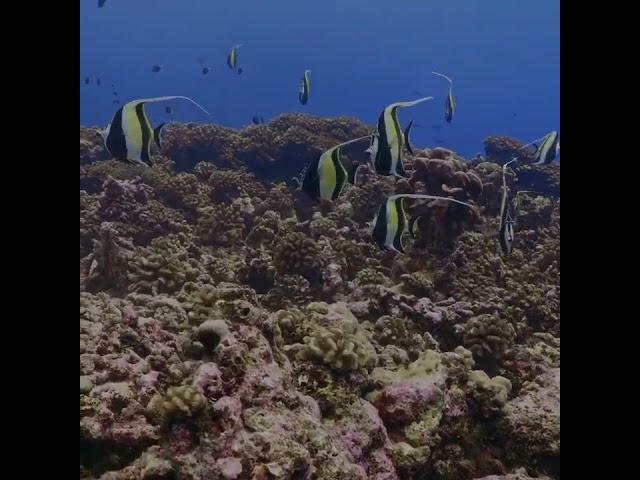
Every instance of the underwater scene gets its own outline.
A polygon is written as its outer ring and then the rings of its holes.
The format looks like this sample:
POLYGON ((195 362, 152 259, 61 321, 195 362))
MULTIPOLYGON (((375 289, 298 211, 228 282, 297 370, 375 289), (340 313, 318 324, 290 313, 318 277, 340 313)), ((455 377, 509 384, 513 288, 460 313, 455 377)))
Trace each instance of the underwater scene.
POLYGON ((513 1, 509 0, 80 0, 80 480, 556 480, 560 474, 560 0, 513 1))

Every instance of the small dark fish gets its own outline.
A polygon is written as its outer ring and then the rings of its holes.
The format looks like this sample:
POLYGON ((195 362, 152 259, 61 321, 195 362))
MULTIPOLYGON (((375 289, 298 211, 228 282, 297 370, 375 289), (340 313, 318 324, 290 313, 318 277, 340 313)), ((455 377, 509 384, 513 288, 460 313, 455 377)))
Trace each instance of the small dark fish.
POLYGON ((209 68, 207 67, 205 67, 203 68, 201 73, 204 75, 205 75, 209 73, 209 68))
POLYGON ((239 76, 240 75, 241 75, 243 71, 242 67, 241 69, 240 67, 237 72, 239 76))
POLYGON ((165 111, 168 115, 171 115, 172 113, 172 108, 170 106, 166 106, 165 111))
POLYGON ((161 65, 153 65, 151 69, 152 72, 156 73, 160 71, 162 67, 161 65))
POLYGON ((87 85, 90 84, 90 79, 89 77, 85 77, 84 83, 87 85))
POLYGON ((265 122, 261 121, 261 118, 257 116, 253 116, 252 119, 253 124, 260 124, 265 122))
POLYGON ((264 125, 265 122, 263 117, 260 117, 261 124, 262 122, 264 125))
POLYGON ((514 112, 513 115, 513 117, 517 117, 517 113, 514 112))
POLYGON ((105 6, 106 1, 107 0, 98 0, 98 8, 103 8, 104 4, 105 6))
POLYGON ((114 96, 118 96, 118 93, 115 91, 113 91, 112 94, 114 96))
POLYGON ((97 78, 96 82, 97 86, 100 86, 101 84, 101 79, 99 78, 97 78))

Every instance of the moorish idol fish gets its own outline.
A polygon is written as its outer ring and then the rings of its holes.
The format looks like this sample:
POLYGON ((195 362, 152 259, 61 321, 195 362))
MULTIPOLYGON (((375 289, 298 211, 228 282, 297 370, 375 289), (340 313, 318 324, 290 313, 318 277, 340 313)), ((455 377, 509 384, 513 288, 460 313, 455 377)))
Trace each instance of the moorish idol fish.
POLYGON ((310 81, 309 74, 312 70, 305 70, 303 76, 303 77, 299 91, 299 99, 300 103, 304 105, 308 102, 310 94, 310 81))
POLYGON ((411 127, 413 123, 412 119, 404 132, 404 136, 406 143, 407 150, 413 155, 413 151, 410 144, 409 135, 411 127))
MULTIPOLYGON (((403 202, 404 198, 420 199, 443 200, 467 206, 473 210, 473 206, 455 199, 437 196, 417 194, 398 194, 389 197, 383 202, 373 220, 371 230, 371 235, 374 242, 380 249, 393 251, 406 254, 403 242, 403 237, 407 230, 407 220, 403 202)), ((409 223, 409 227, 412 234, 415 218, 409 223)))
POLYGON ((106 2, 106 0, 98 0, 98 8, 102 8, 106 2))
POLYGON ((337 199, 341 193, 347 181, 354 184, 354 174, 348 174, 342 163, 340 152, 342 147, 369 137, 370 136, 364 136, 344 142, 331 148, 323 153, 316 159, 312 161, 302 173, 301 189, 316 201, 324 200, 329 201, 333 201, 337 199))
POLYGON ((430 100, 434 97, 424 97, 417 100, 408 102, 398 102, 387 106, 381 114, 378 120, 377 128, 372 137, 370 146, 366 151, 370 156, 370 161, 375 171, 379 174, 387 176, 392 175, 404 177, 405 175, 402 160, 403 147, 409 144, 408 135, 411 125, 411 123, 403 134, 398 116, 398 108, 403 107, 409 107, 428 100, 430 100))
POLYGON ((161 137, 164 126, 165 127, 166 123, 162 123, 156 127, 153 132, 154 138, 154 140, 156 144, 160 150, 162 148, 161 141, 161 137))
POLYGON ((104 139, 106 148, 112 156, 118 160, 125 161, 137 164, 150 165, 150 146, 154 133, 144 109, 145 104, 177 99, 187 100, 209 115, 207 111, 190 98, 182 96, 167 96, 135 100, 127 103, 116 111, 111 122, 101 133, 104 139))
POLYGON ((238 51, 242 44, 237 44, 239 45, 234 46, 227 56, 227 64, 230 69, 237 73, 238 73, 238 51))
POLYGON ((445 119, 447 123, 451 123, 453 118, 454 113, 456 106, 456 101, 452 91, 453 81, 447 76, 436 72, 432 72, 432 74, 437 75, 444 78, 449 82, 450 86, 449 92, 445 102, 445 119))
POLYGON ((503 186, 503 193, 501 203, 499 234, 499 241, 502 252, 506 256, 510 254, 511 252, 514 239, 514 223, 507 200, 508 196, 508 188, 506 182, 506 169, 508 165, 518 160, 517 157, 506 163, 502 166, 503 186))
POLYGON ((534 155, 535 160, 534 165, 546 165, 553 162, 559 152, 559 137, 557 131, 553 131, 543 137, 534 155))

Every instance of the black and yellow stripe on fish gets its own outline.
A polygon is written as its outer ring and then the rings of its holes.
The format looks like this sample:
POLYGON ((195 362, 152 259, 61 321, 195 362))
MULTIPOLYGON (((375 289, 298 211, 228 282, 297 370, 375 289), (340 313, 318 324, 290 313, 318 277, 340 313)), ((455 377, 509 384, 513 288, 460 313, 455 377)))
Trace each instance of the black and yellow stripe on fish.
POLYGON ((339 197, 347 182, 353 183, 354 180, 352 175, 348 174, 342 163, 341 156, 341 148, 346 145, 368 138, 370 136, 364 136, 344 142, 331 148, 320 155, 320 157, 310 163, 303 173, 302 185, 301 189, 316 201, 334 201, 339 197))
POLYGON ((301 104, 305 105, 309 101, 310 93, 310 79, 309 74, 312 70, 305 70, 303 76, 299 92, 299 100, 301 104))
POLYGON ((469 204, 450 198, 437 196, 417 194, 397 194, 389 197, 383 202, 374 218, 371 229, 371 235, 374 242, 380 249, 398 252, 403 254, 406 253, 403 242, 403 239, 409 226, 412 233, 415 219, 408 223, 403 203, 404 198, 416 199, 437 200, 443 200, 467 206, 473 210, 473 206, 469 204))
POLYGON ((177 99, 184 99, 190 101, 208 115, 207 111, 190 98, 182 96, 166 96, 136 100, 129 102, 116 111, 111 122, 101 133, 104 139, 106 148, 115 159, 128 162, 150 166, 150 146, 152 141, 157 141, 149 120, 144 108, 145 104, 177 99))
POLYGON ((539 165, 544 165, 552 163, 556 158, 559 148, 559 137, 557 131, 552 131, 543 138, 538 146, 534 155, 535 160, 534 164, 539 165))
POLYGON ((234 46, 227 56, 227 64, 229 68, 235 72, 238 72, 239 49, 242 45, 240 44, 235 46, 234 46))
POLYGON ((508 196, 509 190, 506 183, 506 170, 508 165, 518 160, 517 157, 506 163, 502 166, 503 187, 503 193, 501 203, 500 218, 499 233, 498 231, 499 243, 502 251, 505 256, 509 255, 511 253, 515 236, 514 227, 514 222, 511 217, 510 206, 508 202, 508 196))
POLYGON ((452 91, 453 83, 451 79, 447 76, 436 72, 432 72, 433 74, 445 78, 449 82, 450 86, 448 94, 445 100, 445 119, 447 123, 451 123, 453 118, 457 103, 452 91))
POLYGON ((404 177, 405 175, 402 159, 404 145, 409 145, 408 135, 411 127, 412 122, 404 133, 403 133, 398 116, 398 108, 410 107, 433 98, 434 97, 424 97, 417 100, 408 102, 398 102, 388 105, 382 112, 379 117, 376 131, 373 136, 371 144, 367 151, 370 155, 371 165, 378 174, 387 176, 392 175, 404 177))

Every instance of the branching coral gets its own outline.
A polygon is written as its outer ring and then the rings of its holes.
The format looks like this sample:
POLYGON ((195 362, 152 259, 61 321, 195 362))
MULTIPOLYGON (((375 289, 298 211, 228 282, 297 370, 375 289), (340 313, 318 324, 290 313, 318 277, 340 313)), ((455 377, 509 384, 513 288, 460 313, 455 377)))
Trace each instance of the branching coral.
POLYGON ((128 277, 131 291, 156 293, 163 292, 174 292, 180 289, 184 283, 196 280, 200 272, 197 261, 191 257, 184 243, 188 240, 183 236, 168 235, 169 236, 157 238, 152 241, 149 247, 138 248, 129 265, 128 277))
POLYGON ((320 280, 320 270, 322 266, 322 261, 319 248, 315 242, 305 235, 299 232, 292 232, 277 241, 274 251, 274 266, 279 274, 300 274, 313 284, 320 280))
POLYGON ((485 314, 472 318, 461 327, 464 346, 474 353, 475 360, 485 362, 498 362, 502 360, 506 351, 514 344, 515 336, 515 331, 512 325, 504 319, 496 315, 485 314))
POLYGON ((189 417, 197 414, 206 407, 206 399, 202 393, 191 386, 186 385, 177 387, 170 387, 165 394, 156 394, 150 401, 147 407, 148 412, 156 419, 161 422, 165 422, 180 417, 189 417))

